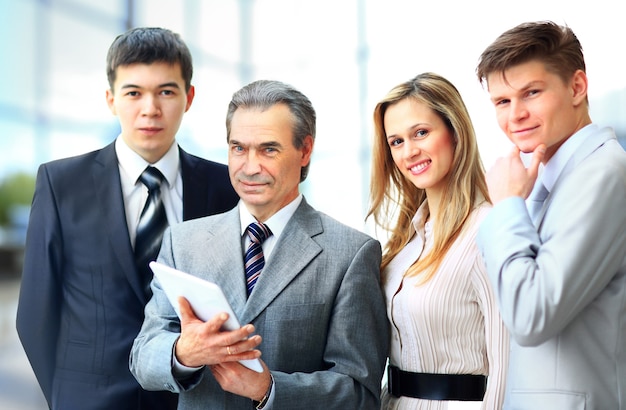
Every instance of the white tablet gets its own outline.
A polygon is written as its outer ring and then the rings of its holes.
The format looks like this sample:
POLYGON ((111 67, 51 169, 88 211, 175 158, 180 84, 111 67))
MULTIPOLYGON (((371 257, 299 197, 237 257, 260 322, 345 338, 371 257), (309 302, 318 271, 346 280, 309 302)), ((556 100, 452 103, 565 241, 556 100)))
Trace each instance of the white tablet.
MULTIPOLYGON (((188 300, 193 310, 197 317, 204 321, 208 320, 218 313, 224 312, 228 313, 229 318, 224 325, 224 329, 229 330, 234 330, 240 328, 241 326, 229 303, 220 287, 216 284, 197 277, 160 263, 152 261, 149 265, 177 314, 180 318, 180 310, 178 301, 178 297, 183 296, 188 300)), ((263 369, 258 359, 240 361, 241 364, 260 373, 263 369)))

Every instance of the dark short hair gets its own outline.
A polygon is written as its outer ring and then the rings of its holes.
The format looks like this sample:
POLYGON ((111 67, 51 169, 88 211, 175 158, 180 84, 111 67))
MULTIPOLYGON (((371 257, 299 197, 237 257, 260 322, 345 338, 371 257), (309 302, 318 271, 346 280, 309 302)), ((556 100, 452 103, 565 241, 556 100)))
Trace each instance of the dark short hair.
POLYGON ((495 73, 503 73, 508 69, 514 66, 531 61, 538 61, 544 63, 547 70, 558 75, 564 81, 568 81, 577 70, 586 70, 582 47, 577 37, 568 26, 562 26, 550 21, 536 21, 523 23, 503 33, 490 45, 481 54, 476 70, 477 77, 481 83, 485 83, 489 75, 495 73))
POLYGON ((140 27, 131 29, 122 34, 118 35, 111 45, 107 55, 107 77, 111 91, 116 78, 116 71, 119 66, 125 66, 137 63, 144 64, 149 64, 157 62, 163 62, 173 64, 180 63, 182 77, 185 83, 185 92, 190 91, 193 69, 191 53, 185 43, 179 35, 165 28, 149 27, 140 27))
MULTIPOLYGON (((234 93, 228 107, 226 120, 227 140, 230 142, 231 124, 234 113, 239 108, 250 108, 266 110, 277 104, 283 104, 289 108, 292 118, 293 145, 298 149, 302 148, 306 136, 311 135, 315 140, 316 128, 316 113, 310 100, 302 93, 290 85, 275 80, 258 80, 247 85, 234 93)), ((308 174, 310 162, 302 168, 300 182, 304 181, 308 174)))

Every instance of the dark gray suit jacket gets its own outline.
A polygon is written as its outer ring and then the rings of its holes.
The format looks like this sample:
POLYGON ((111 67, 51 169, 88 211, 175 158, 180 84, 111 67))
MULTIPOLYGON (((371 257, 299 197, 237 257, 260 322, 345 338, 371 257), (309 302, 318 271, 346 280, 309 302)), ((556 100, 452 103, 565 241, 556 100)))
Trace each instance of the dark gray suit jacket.
MULTIPOLYGON (((389 334, 384 301, 379 282, 381 251, 379 242, 316 211, 303 200, 278 240, 250 298, 246 299, 246 290, 239 214, 237 209, 221 214, 177 225, 165 234, 159 261, 202 278, 216 282, 224 291, 241 323, 253 323, 263 339, 259 349, 275 380, 274 409, 378 409, 382 375, 388 351, 389 334)), ((199 372, 193 380, 183 386, 171 375, 172 349, 181 326, 157 281, 153 281, 153 297, 146 308, 146 320, 131 352, 131 371, 146 389, 168 389, 180 393, 180 409, 235 409, 252 408, 251 400, 222 391, 209 370, 199 372)))
MULTIPOLYGON (((48 404, 52 409, 175 409, 176 396, 143 391, 128 370, 128 358, 132 343, 142 324, 144 307, 151 295, 135 266, 125 215, 117 158, 113 143, 100 150, 79 156, 55 161, 40 166, 27 234, 24 267, 17 316, 17 328, 20 338, 48 404)), ((226 166, 190 155, 180 149, 180 160, 183 185, 183 219, 187 220, 224 211, 233 207, 238 199, 230 183, 226 166)))

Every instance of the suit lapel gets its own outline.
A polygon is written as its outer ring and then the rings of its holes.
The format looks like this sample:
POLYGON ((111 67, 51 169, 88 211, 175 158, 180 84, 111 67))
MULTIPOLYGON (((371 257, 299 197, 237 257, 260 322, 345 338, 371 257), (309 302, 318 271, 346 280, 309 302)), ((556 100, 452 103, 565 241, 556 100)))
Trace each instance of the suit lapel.
MULTIPOLYGON (((248 300, 241 318, 242 323, 248 323, 253 321, 306 267, 318 254, 322 252, 322 248, 311 238, 324 231, 318 214, 303 200, 284 230, 263 270, 252 294, 248 300)), ((243 269, 241 275, 245 276, 243 269)), ((242 254, 238 258, 243 259, 242 254)))
POLYGON ((552 190, 547 197, 537 218, 537 227, 540 228, 550 203, 553 197, 553 192, 557 191, 561 181, 565 179, 578 165, 610 139, 616 139, 611 129, 609 128, 601 128, 590 134, 581 144, 568 161, 556 180, 552 190))
POLYGON ((206 227, 206 240, 201 240, 203 248, 211 250, 200 252, 197 260, 192 262, 199 271, 195 274, 219 285, 222 289, 237 316, 241 318, 240 316, 244 309, 247 299, 243 261, 243 253, 240 232, 240 223, 238 206, 227 212, 212 218, 212 223, 206 227))
POLYGON ((103 219, 102 223, 103 229, 107 230, 110 245, 118 259, 119 264, 131 287, 141 301, 145 303, 150 295, 146 295, 136 269, 126 221, 124 204, 117 159, 114 148, 114 142, 100 151, 95 160, 92 170, 93 179, 96 195, 95 201, 102 209, 103 219))

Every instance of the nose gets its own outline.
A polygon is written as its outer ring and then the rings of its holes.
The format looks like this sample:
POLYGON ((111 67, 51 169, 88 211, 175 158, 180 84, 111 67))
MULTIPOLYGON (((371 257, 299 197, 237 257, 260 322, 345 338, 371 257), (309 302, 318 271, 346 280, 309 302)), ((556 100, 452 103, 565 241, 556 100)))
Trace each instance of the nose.
POLYGON ((160 115, 161 111, 160 106, 158 99, 154 96, 147 94, 144 98, 142 108, 142 115, 147 116, 156 116, 160 115))
POLYGON ((411 138, 410 138, 406 140, 405 139, 403 154, 405 158, 409 159, 419 155, 421 153, 421 149, 420 148, 419 143, 411 138))
POLYGON ((245 157, 245 161, 242 168, 246 175, 252 175, 257 174, 261 172, 261 162, 257 155, 255 150, 249 150, 245 157))
POLYGON ((511 121, 519 121, 525 119, 528 115, 528 111, 525 105, 522 101, 512 100, 510 104, 509 119, 511 121))

